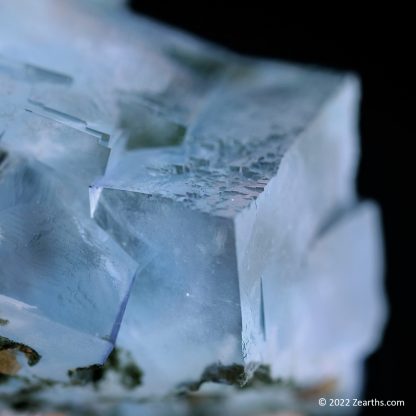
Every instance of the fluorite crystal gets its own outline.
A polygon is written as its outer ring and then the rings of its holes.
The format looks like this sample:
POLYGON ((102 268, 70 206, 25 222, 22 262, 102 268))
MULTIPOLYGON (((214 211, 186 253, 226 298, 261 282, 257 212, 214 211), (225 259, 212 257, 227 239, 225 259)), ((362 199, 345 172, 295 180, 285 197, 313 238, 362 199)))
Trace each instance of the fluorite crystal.
POLYGON ((86 366, 104 362, 112 348, 137 265, 105 233, 88 218, 77 212, 78 205, 72 201, 73 196, 64 183, 57 180, 55 172, 43 164, 18 156, 2 154, 4 158, 0 168, 0 237, 1 289, 0 308, 1 318, 7 321, 7 325, 1 326, 1 336, 31 347, 43 357, 32 371, 38 376, 55 379, 66 379, 68 368, 86 366))
MULTIPOLYGON (((360 393, 363 359, 377 344, 386 314, 381 281, 382 255, 379 216, 375 204, 357 202, 355 179, 359 150, 357 128, 359 85, 355 75, 272 61, 242 57, 130 13, 121 6, 78 0, 27 0, 20 2, 3 0, 0 15, 0 350, 0 371, 19 375, 0 387, 0 396, 9 404, 26 384, 48 380, 48 388, 35 398, 50 404, 95 407, 104 397, 113 404, 99 410, 129 414, 129 401, 195 389, 210 382, 253 383, 266 373, 270 389, 277 388, 277 378, 296 384, 295 394, 310 386, 336 384, 332 393, 347 396, 360 393), (103 368, 103 363, 115 344, 117 348, 103 368)), ((215 391, 237 393, 222 386, 215 391)))
POLYGON ((221 87, 227 103, 222 109, 219 92, 215 92, 191 125, 182 145, 176 147, 129 151, 120 156, 120 161, 91 187, 92 214, 99 224, 119 241, 133 257, 143 264, 153 252, 153 259, 137 280, 137 300, 133 303, 135 311, 132 326, 145 350, 150 347, 149 360, 159 361, 158 356, 171 357, 163 368, 171 368, 163 381, 174 375, 178 381, 202 372, 208 364, 219 361, 224 364, 240 363, 248 369, 261 362, 270 364, 276 376, 291 374, 282 371, 285 365, 278 357, 292 347, 285 330, 294 324, 286 312, 290 306, 293 281, 299 278, 299 268, 311 242, 326 218, 354 201, 352 182, 355 172, 356 140, 354 134, 354 101, 358 98, 354 80, 328 74, 269 65, 265 69, 260 63, 258 71, 251 69, 252 85, 249 78, 241 80, 241 87, 233 86, 228 98, 227 87, 221 87), (274 121, 270 112, 274 105, 285 110, 284 122, 274 121), (174 359, 179 353, 190 346, 186 365, 174 359), (292 80, 284 79, 285 70, 295 73, 292 80), (266 81, 275 86, 275 91, 262 87, 266 81), (245 99, 246 90, 252 91, 253 99, 245 99), (161 327, 170 329, 162 332, 154 330, 161 327))

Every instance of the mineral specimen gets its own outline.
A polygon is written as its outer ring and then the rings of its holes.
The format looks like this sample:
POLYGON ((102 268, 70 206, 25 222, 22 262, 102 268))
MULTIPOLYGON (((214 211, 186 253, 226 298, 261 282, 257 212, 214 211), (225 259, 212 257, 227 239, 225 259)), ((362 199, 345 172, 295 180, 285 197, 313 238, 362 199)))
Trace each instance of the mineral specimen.
POLYGON ((240 88, 234 84, 228 98, 226 85, 209 100, 190 126, 182 146, 130 151, 120 157, 119 163, 91 187, 92 212, 99 224, 118 240, 135 259, 142 263, 153 253, 153 260, 137 279, 137 301, 131 303, 135 309, 132 329, 137 330, 138 344, 148 351, 150 361, 161 362, 157 357, 172 357, 162 367, 170 369, 162 379, 165 383, 173 376, 178 382, 200 372, 210 363, 241 364, 249 371, 258 363, 265 362, 271 365, 276 376, 291 374, 278 369, 285 365, 276 356, 292 346, 284 331, 292 326, 287 311, 292 302, 291 289, 300 272, 299 267, 312 240, 327 217, 355 200, 352 183, 355 171, 354 101, 358 98, 355 81, 329 74, 270 65, 265 69, 261 63, 248 78, 242 78, 240 88), (273 125, 272 108, 284 107, 284 120, 273 125), (174 358, 188 347, 186 366, 174 358), (294 77, 290 80, 284 78, 285 69, 294 77), (252 99, 245 98, 246 90, 251 91, 252 99), (222 93, 226 102, 220 107, 222 93), (162 333, 156 328, 166 328, 162 333))
POLYGON ((1 336, 29 346, 43 357, 32 370, 37 376, 61 380, 67 378, 68 368, 86 366, 104 362, 112 348, 118 329, 129 291, 137 266, 114 242, 90 220, 77 213, 78 205, 70 199, 74 196, 65 188, 65 184, 57 180, 54 172, 38 162, 18 156, 3 154, 3 160, 0 166, 0 275, 1 279, 0 316, 8 322, 1 327, 1 336))
MULTIPOLYGON (((356 129, 360 86, 355 76, 317 68, 243 57, 130 13, 120 5, 71 0, 2 1, 0 17, 0 372, 10 377, 0 387, 0 399, 14 407, 20 401, 42 403, 45 409, 64 405, 77 412, 80 408, 120 414, 135 413, 134 401, 176 392, 212 389, 218 394, 237 395, 235 387, 216 386, 212 383, 255 386, 280 391, 286 399, 310 397, 310 385, 345 397, 359 394, 363 359, 377 344, 386 315, 381 282, 382 258, 380 226, 376 206, 359 202, 354 188, 359 148, 356 129), (28 385, 37 393, 28 397, 28 385), (109 403, 103 407, 99 402, 105 398, 109 403), (118 348, 105 360, 115 344, 118 348)), ((229 398, 230 413, 238 414, 239 399, 229 398)))

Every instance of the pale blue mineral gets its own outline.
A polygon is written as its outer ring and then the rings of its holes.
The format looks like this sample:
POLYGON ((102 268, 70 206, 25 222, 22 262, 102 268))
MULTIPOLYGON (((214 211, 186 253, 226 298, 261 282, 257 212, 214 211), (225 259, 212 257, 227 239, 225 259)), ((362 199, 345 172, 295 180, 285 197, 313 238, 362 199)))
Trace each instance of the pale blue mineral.
POLYGON ((382 240, 377 208, 371 203, 359 203, 355 188, 359 151, 357 128, 360 87, 355 75, 240 56, 128 12, 115 2, 68 0, 2 0, 0 20, 0 234, 0 351, 18 351, 22 375, 67 381, 41 393, 47 403, 97 403, 110 398, 124 408, 130 400, 197 388, 209 381, 245 384, 259 369, 269 368, 269 378, 293 381, 299 388, 320 385, 336 380, 334 393, 350 397, 360 394, 363 359, 378 343, 386 314, 382 286, 382 240), (95 387, 76 387, 67 377, 68 370, 103 363, 114 344, 140 367, 143 378, 126 388, 114 369, 95 387))
MULTIPOLYGON (((285 347, 277 351, 276 361, 279 374, 291 376, 296 380, 302 380, 307 384, 317 380, 317 373, 321 379, 336 379, 338 384, 337 389, 352 397, 358 397, 362 387, 364 358, 379 342, 386 315, 386 307, 383 297, 383 286, 380 277, 383 272, 379 211, 373 203, 366 202, 340 213, 325 224, 311 244, 299 274, 290 284, 288 292, 293 295, 290 304, 286 303, 290 311, 286 311, 288 323, 285 335, 285 347)), ((283 299, 278 295, 277 301, 283 299)))
MULTIPOLYGON (((132 301, 129 305, 119 341, 123 346, 136 336, 141 354, 159 365, 159 357, 170 357, 162 366, 163 383, 190 379, 211 363, 244 365, 248 373, 260 363, 268 363, 276 376, 293 377, 277 357, 292 346, 286 332, 293 326, 288 314, 293 302, 292 285, 300 276, 300 267, 313 239, 326 218, 355 201, 353 185, 358 151, 355 132, 358 89, 356 80, 352 77, 276 64, 250 62, 237 73, 231 72, 206 101, 190 125, 182 145, 175 147, 126 151, 107 174, 91 186, 92 213, 95 219, 142 265, 152 253, 154 258, 138 277, 132 301), (185 363, 174 358, 186 348, 190 348, 185 363)), ((321 376, 317 365, 316 378, 321 376)))
POLYGON ((110 352, 116 337, 135 270, 137 265, 93 223, 69 207, 72 195, 65 187, 65 183, 56 179, 53 171, 38 162, 2 153, 3 158, 0 170, 0 316, 8 324, 1 327, 1 336, 30 347, 42 357, 33 369, 36 375, 54 379, 66 378, 68 369, 102 363, 110 352))

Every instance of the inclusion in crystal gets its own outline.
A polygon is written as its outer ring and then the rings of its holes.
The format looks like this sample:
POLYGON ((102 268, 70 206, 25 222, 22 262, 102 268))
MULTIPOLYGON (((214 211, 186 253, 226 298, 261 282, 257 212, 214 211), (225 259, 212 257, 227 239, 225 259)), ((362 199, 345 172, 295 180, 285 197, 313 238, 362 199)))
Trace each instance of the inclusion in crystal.
MULTIPOLYGON (((94 387, 65 390, 60 384, 44 394, 50 401, 70 401, 74 391, 79 402, 99 402, 98 397, 138 398, 201 385, 207 381, 245 382, 260 369, 269 368, 271 379, 294 380, 297 386, 321 385, 336 378, 337 394, 357 398, 363 358, 375 347, 386 315, 381 287, 382 261, 380 227, 376 207, 356 201, 355 178, 359 153, 357 119, 360 90, 356 76, 322 69, 240 56, 142 17, 136 17, 119 7, 78 0, 24 0, 24 10, 19 1, 3 0, 0 16, 0 94, 0 146, 8 152, 0 173, 1 239, 0 322, 0 335, 9 347, 13 341, 23 361, 41 357, 31 370, 55 377, 74 367, 103 362, 113 343, 130 354, 143 371, 143 384, 128 392, 113 374, 103 381, 98 394, 94 387)), ((9 371, 18 368, 9 362, 9 371)))
POLYGON ((36 161, 2 153, 3 159, 0 170, 0 318, 8 323, 1 327, 1 336, 30 347, 42 357, 33 369, 28 369, 35 375, 53 379, 66 378, 68 369, 102 363, 112 349, 135 271, 137 265, 112 240, 89 219, 79 214, 68 203, 73 195, 65 187, 65 183, 58 180, 51 169, 36 161))

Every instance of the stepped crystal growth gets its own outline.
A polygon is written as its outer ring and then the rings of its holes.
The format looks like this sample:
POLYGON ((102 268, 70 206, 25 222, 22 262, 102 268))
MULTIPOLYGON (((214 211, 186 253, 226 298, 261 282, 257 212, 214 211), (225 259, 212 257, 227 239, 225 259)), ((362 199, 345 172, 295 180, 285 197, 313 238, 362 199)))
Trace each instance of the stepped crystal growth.
MULTIPOLYGON (((363 358, 377 345, 385 314, 382 286, 382 254, 378 210, 372 203, 358 203, 354 185, 359 151, 356 128, 360 86, 354 76, 305 66, 242 57, 127 12, 122 6, 81 1, 27 0, 20 2, 4 0, 0 9, 0 373, 24 375, 30 384, 40 379, 53 382, 43 396, 48 402, 89 403, 112 395, 118 400, 194 388, 205 381, 246 382, 267 365, 272 379, 291 380, 304 387, 335 379, 338 393, 351 396, 359 391, 363 358), (100 389, 76 386, 80 368, 103 364, 114 346, 126 351, 129 360, 139 366, 144 379, 126 388, 112 377, 101 379, 100 389), (235 380, 230 375, 232 369, 239 371, 235 380)), ((0 386, 0 397, 6 399, 21 388, 18 378, 0 386)))

